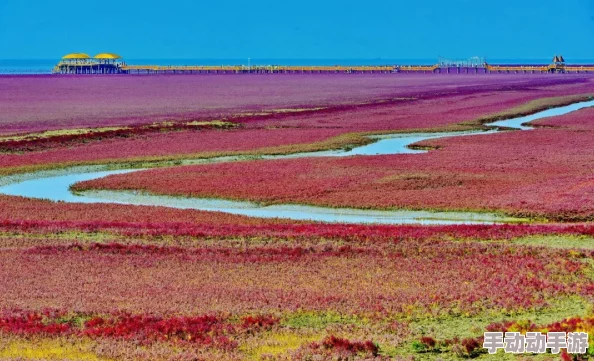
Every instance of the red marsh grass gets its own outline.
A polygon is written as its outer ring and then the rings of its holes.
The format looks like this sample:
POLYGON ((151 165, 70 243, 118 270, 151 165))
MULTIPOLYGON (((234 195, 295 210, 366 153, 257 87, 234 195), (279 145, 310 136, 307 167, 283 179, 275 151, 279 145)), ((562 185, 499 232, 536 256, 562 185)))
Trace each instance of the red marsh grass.
POLYGON ((244 247, 228 248, 219 246, 172 250, 145 247, 110 245, 95 247, 36 247, 28 249, 3 249, 0 253, 0 309, 34 309, 54 308, 101 314, 124 311, 134 313, 194 315, 213 313, 247 314, 255 312, 277 314, 301 311, 332 312, 349 315, 388 317, 434 317, 520 311, 547 307, 550 301, 570 296, 591 297, 594 287, 590 276, 591 252, 577 252, 525 246, 437 241, 431 243, 407 241, 382 248, 350 247, 328 245, 308 248, 285 246, 244 247))
POLYGON ((170 120, 191 120, 204 117, 216 117, 240 113, 250 113, 273 109, 300 108, 348 105, 397 98, 437 96, 444 93, 455 93, 459 91, 506 91, 514 89, 536 90, 541 87, 563 88, 588 83, 591 78, 585 75, 558 76, 542 75, 470 75, 457 77, 416 75, 343 74, 339 75, 220 76, 214 75, 192 76, 115 76, 111 77, 7 76, 0 78, 0 133, 31 132, 60 129, 115 126, 170 120))
POLYGON ((363 135, 412 131, 444 131, 478 129, 486 120, 533 112, 550 106, 562 104, 584 98, 588 88, 585 83, 568 84, 548 83, 534 89, 507 86, 508 90, 498 92, 491 90, 484 92, 480 89, 458 91, 454 94, 441 95, 437 92, 425 99, 409 100, 361 106, 328 108, 302 113, 289 112, 282 115, 255 116, 237 119, 239 128, 229 130, 175 131, 126 134, 126 138, 116 137, 98 138, 94 135, 91 143, 86 144, 86 136, 78 140, 67 137, 65 142, 43 138, 40 145, 36 145, 36 140, 21 146, 41 147, 42 151, 19 153, 15 152, 0 154, 0 174, 28 171, 41 168, 50 168, 76 164, 148 162, 189 158, 208 158, 227 155, 284 154, 351 147, 371 142, 363 135))

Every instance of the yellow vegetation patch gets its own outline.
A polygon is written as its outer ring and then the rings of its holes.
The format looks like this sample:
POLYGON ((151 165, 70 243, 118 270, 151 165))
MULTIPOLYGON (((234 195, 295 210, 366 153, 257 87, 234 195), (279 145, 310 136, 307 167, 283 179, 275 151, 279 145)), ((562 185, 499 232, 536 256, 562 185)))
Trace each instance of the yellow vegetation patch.
POLYGON ((310 111, 316 111, 326 109, 323 107, 315 107, 313 108, 294 108, 278 109, 274 109, 273 112, 276 113, 294 113, 310 111))
POLYGON ((89 134, 106 132, 113 131, 131 129, 128 127, 103 127, 99 128, 90 128, 70 129, 66 129, 46 131, 38 133, 30 133, 28 134, 0 137, 0 142, 7 141, 14 141, 29 140, 42 139, 60 136, 71 135, 84 135, 89 134))
MULTIPOLYGON (((17 141, 26 141, 52 138, 52 137, 94 134, 98 134, 115 131, 124 130, 131 130, 131 127, 122 126, 120 127, 110 127, 88 128, 66 129, 46 131, 37 133, 32 133, 6 136, 0 137, 0 142, 17 141)), ((212 121, 193 121, 182 123, 187 126, 202 126, 225 127, 233 127, 238 125, 235 123, 216 120, 212 121)), ((173 127, 178 123, 171 121, 166 121, 162 122, 156 122, 142 127, 139 129, 164 128, 173 127)))
POLYGON ((289 330, 278 333, 273 332, 265 334, 264 338, 257 340, 251 339, 239 348, 251 359, 254 360, 259 360, 268 355, 274 356, 289 353, 287 352, 295 351, 303 345, 320 339, 322 336, 318 334, 310 333, 303 331, 287 331, 289 330))
POLYGON ((237 115, 237 117, 260 116, 266 116, 275 114, 296 113, 315 111, 326 109, 325 107, 314 107, 312 108, 281 108, 277 109, 265 110, 258 112, 247 112, 237 115))
POLYGON ((185 123, 185 125, 190 126, 199 126, 208 125, 222 127, 234 127, 238 125, 235 123, 222 121, 220 120, 215 120, 213 121, 193 121, 185 123))
POLYGON ((23 340, 11 340, 4 344, 0 342, 0 359, 12 359, 10 358, 33 360, 70 360, 93 361, 107 361, 108 359, 100 357, 91 351, 89 343, 86 341, 74 343, 73 341, 62 339, 41 339, 23 340))

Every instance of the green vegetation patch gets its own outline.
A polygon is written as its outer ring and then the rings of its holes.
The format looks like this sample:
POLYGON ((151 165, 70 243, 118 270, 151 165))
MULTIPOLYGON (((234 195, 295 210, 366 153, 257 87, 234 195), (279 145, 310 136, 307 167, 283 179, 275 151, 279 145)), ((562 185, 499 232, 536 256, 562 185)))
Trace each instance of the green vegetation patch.
POLYGON ((303 328, 324 329, 329 326, 334 324, 345 325, 352 325, 361 326, 368 323, 369 321, 363 318, 353 315, 345 315, 333 312, 313 312, 303 311, 288 315, 281 320, 281 325, 296 328, 303 328))
POLYGON ((518 245, 539 246, 567 249, 594 249, 594 237, 583 235, 536 235, 532 236, 529 236, 512 239, 509 243, 518 245))

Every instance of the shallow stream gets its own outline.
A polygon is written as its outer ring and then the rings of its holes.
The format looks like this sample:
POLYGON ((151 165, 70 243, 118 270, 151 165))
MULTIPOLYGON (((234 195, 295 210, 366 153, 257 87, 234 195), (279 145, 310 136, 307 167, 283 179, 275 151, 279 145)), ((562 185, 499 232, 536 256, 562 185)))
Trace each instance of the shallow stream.
MULTIPOLYGON (((151 206, 160 206, 183 209, 192 209, 206 211, 215 211, 255 217, 350 223, 409 224, 452 224, 503 223, 528 221, 485 212, 414 211, 410 210, 393 210, 387 211, 332 208, 298 205, 275 205, 265 206, 250 202, 213 199, 163 196, 134 192, 106 191, 90 191, 83 194, 75 194, 70 191, 71 185, 83 181, 101 178, 106 176, 145 170, 136 168, 113 170, 108 170, 108 166, 89 166, 31 173, 0 178, 0 194, 43 199, 59 202, 102 203, 112 203, 151 206)), ((542 111, 531 115, 494 122, 486 125, 493 127, 490 131, 440 133, 417 133, 371 136, 376 142, 349 150, 340 150, 294 154, 290 155, 253 157, 256 159, 283 159, 328 156, 362 156, 396 154, 409 154, 422 153, 427 151, 411 149, 410 145, 427 139, 495 133, 501 127, 528 130, 533 129, 524 123, 539 119, 566 114, 584 108, 594 106, 594 101, 588 101, 542 111)), ((201 164, 235 161, 246 159, 245 157, 222 157, 206 160, 199 159, 182 161, 180 165, 201 164)))

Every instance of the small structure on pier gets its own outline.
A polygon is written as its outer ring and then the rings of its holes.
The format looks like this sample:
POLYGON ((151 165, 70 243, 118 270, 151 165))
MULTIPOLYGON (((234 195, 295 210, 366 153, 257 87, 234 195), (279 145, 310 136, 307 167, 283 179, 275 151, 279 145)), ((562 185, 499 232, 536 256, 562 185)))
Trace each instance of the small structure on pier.
POLYGON ((550 66, 550 72, 554 72, 561 73, 565 72, 565 61, 562 55, 555 55, 550 66))
POLYGON ((553 59, 553 63, 556 64, 564 64, 565 62, 565 61, 562 55, 558 56, 556 55, 553 59))
POLYGON ((486 61, 484 57, 474 56, 464 60, 452 60, 440 57, 438 59, 438 66, 441 68, 451 68, 455 67, 468 68, 484 68, 486 64, 486 61))

